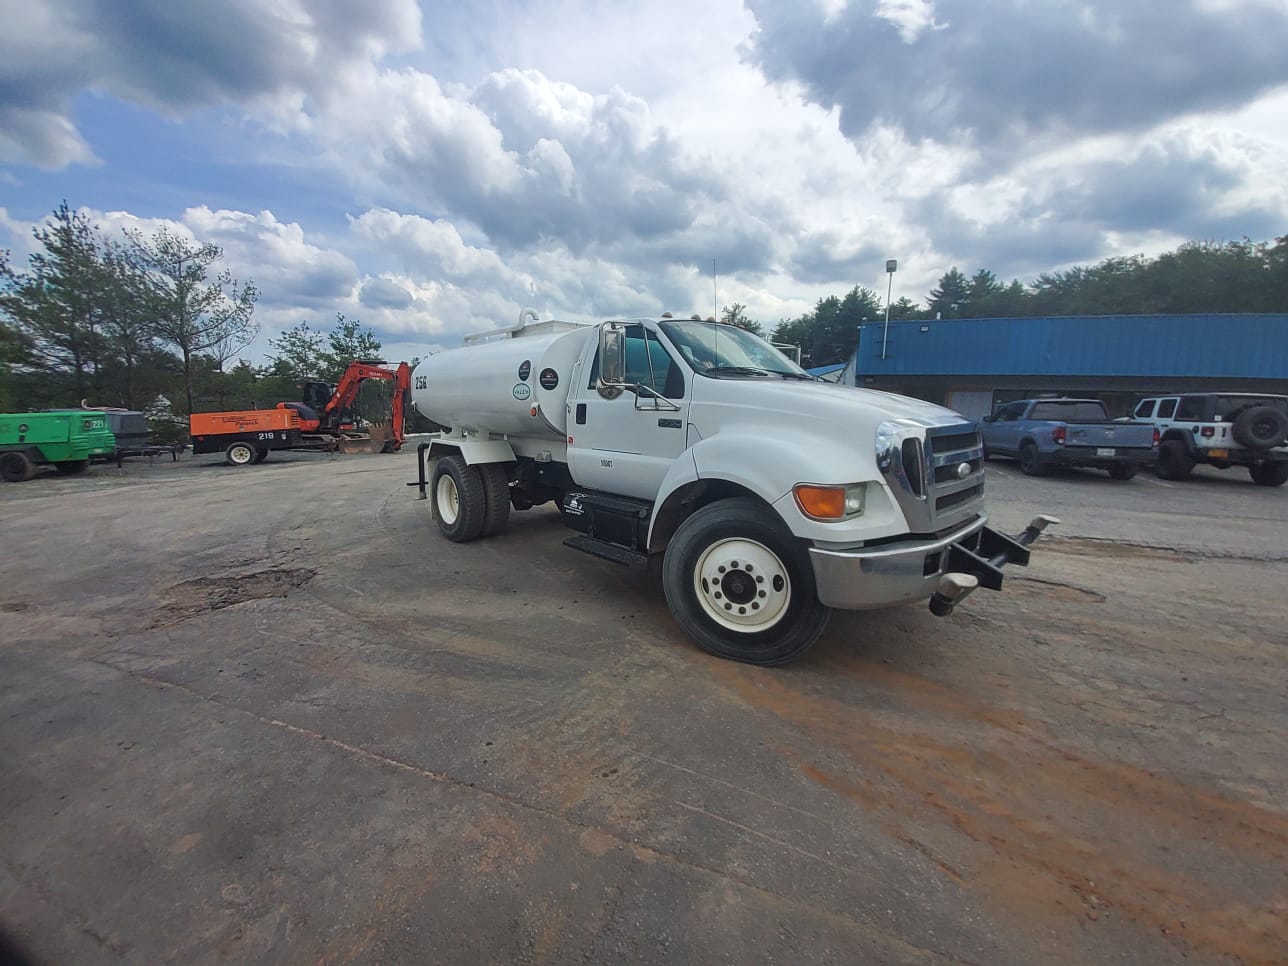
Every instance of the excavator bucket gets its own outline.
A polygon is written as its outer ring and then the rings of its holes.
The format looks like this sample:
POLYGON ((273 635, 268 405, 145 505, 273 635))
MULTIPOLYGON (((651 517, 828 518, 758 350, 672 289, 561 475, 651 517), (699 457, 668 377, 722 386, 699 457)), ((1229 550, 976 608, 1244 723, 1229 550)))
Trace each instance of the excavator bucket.
POLYGON ((376 454, 392 450, 393 432, 389 424, 374 423, 369 425, 366 432, 343 433, 339 438, 339 452, 346 454, 376 454))

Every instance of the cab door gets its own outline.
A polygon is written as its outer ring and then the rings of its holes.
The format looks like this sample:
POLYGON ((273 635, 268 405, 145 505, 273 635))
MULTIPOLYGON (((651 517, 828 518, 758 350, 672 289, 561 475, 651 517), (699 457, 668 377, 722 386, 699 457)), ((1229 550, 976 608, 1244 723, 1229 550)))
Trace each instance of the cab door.
POLYGON ((637 391, 626 389, 601 394, 596 387, 600 370, 597 346, 591 367, 580 367, 576 394, 570 394, 567 419, 569 468, 575 483, 585 488, 647 500, 654 500, 669 469, 685 450, 691 373, 671 354, 654 329, 639 323, 626 325, 626 382, 644 387, 637 391))

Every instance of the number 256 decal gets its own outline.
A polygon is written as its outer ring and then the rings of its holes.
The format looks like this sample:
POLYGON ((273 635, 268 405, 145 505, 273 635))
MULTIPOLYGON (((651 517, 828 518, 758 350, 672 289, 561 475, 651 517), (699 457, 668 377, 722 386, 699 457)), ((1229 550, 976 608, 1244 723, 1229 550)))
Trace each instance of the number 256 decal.
POLYGON ((427 388, 427 377, 422 375, 415 377, 414 388, 417 390, 422 390, 427 388))

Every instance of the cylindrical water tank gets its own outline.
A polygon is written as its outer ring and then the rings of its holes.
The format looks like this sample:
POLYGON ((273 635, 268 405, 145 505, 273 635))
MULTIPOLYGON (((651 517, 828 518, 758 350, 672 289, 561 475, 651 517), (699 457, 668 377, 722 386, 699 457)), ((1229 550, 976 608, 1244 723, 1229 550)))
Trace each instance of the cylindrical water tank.
POLYGON ((596 329, 589 327, 549 334, 536 334, 465 346, 433 355, 420 362, 412 374, 412 400, 418 412, 441 425, 468 432, 561 438, 567 429, 565 405, 570 385, 571 370, 580 357, 588 339, 594 338, 596 329))

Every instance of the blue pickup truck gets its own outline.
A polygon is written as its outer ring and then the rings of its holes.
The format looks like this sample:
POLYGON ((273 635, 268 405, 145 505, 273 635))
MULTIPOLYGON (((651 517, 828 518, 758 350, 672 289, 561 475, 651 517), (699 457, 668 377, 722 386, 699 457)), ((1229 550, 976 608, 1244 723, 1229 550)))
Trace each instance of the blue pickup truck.
POLYGON ((995 456, 1009 456, 1017 459, 1022 473, 1037 477, 1053 467, 1091 467, 1105 469, 1114 480, 1130 480, 1142 465, 1152 465, 1157 459, 1158 433, 1150 423, 1111 420, 1102 403, 1096 400, 1063 398, 1016 401, 1005 405, 984 420, 981 426, 985 460, 995 456))

